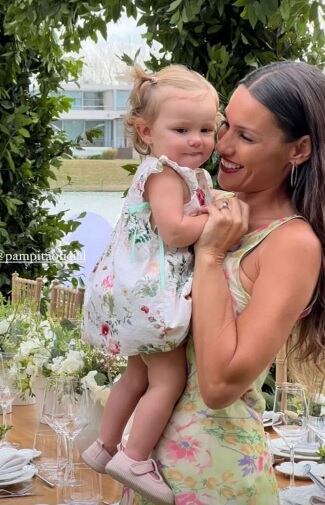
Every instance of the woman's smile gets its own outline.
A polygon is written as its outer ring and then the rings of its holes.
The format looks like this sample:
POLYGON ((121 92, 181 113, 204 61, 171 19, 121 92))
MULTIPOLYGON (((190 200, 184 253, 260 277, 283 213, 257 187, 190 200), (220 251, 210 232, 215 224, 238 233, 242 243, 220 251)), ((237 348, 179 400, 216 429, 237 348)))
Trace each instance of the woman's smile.
POLYGON ((233 162, 225 159, 226 158, 221 158, 219 166, 219 169, 227 173, 233 173, 238 172, 241 168, 242 170, 243 166, 233 162))

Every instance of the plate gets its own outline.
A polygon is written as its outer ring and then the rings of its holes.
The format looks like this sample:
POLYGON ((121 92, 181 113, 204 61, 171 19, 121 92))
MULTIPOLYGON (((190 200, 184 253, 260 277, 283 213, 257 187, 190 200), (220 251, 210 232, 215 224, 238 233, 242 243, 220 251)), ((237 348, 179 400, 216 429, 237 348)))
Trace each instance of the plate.
POLYGON ((15 478, 10 478, 6 480, 1 480, 1 487, 23 482, 29 480, 35 475, 36 471, 35 467, 31 467, 27 466, 21 475, 15 478))
MULTIPOLYGON (((290 456, 288 448, 286 444, 283 440, 279 438, 274 438, 276 439, 271 439, 271 444, 273 455, 289 458, 290 456)), ((295 450, 295 459, 298 460, 319 461, 320 457, 316 455, 316 451, 308 454, 304 453, 304 454, 300 453, 301 448, 297 453, 295 450)))
MULTIPOLYGON (((303 460, 305 461, 300 461, 294 464, 294 473, 295 477, 302 479, 309 480, 310 478, 304 474, 303 467, 304 469, 305 464, 310 464, 312 473, 320 477, 325 477, 325 464, 316 463, 316 462, 308 460, 309 461, 303 460)), ((280 473, 290 476, 291 474, 291 462, 284 462, 279 465, 275 466, 275 469, 280 473)))

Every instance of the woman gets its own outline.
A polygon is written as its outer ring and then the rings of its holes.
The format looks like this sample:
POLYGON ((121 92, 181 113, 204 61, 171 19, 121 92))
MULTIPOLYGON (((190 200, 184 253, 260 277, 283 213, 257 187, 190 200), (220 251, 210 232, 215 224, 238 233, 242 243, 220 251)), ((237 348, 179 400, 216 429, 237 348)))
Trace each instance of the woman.
MULTIPOLYGON (((218 180, 222 189, 235 192, 237 196, 209 207, 209 219, 197 244, 193 288, 193 340, 189 341, 187 352, 189 376, 187 386, 156 449, 155 458, 159 460, 164 477, 174 492, 176 505, 274 505, 278 503, 276 484, 268 455, 261 418, 264 405, 261 387, 270 364, 296 327, 300 329, 295 351, 298 357, 311 359, 319 365, 324 354, 325 317, 324 306, 324 269, 323 260, 325 220, 324 178, 325 170, 325 76, 315 68, 303 63, 281 62, 258 69, 247 76, 235 91, 226 110, 226 121, 221 129, 216 147, 221 157, 218 180)), ((123 504, 149 504, 144 499, 125 490, 123 504)))

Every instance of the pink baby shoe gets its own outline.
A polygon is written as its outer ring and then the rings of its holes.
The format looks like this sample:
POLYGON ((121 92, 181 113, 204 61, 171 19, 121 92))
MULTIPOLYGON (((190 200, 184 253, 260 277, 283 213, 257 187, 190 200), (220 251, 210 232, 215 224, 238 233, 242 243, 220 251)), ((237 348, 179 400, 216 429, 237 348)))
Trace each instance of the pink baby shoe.
POLYGON ((130 458, 120 449, 107 464, 105 470, 107 474, 138 492, 147 499, 158 505, 174 505, 174 496, 172 490, 167 486, 159 472, 155 461, 151 459, 143 461, 137 461, 130 458))
POLYGON ((85 463, 99 473, 106 473, 105 470, 106 464, 110 461, 112 457, 105 448, 103 442, 98 438, 81 454, 81 458, 85 461, 85 463))

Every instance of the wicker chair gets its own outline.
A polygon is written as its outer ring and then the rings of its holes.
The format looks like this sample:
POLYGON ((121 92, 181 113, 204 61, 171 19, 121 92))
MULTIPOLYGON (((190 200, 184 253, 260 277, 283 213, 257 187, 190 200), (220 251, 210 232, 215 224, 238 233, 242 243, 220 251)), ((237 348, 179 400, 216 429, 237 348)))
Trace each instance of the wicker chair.
POLYGON ((75 289, 71 287, 60 285, 59 281, 56 280, 52 282, 51 288, 50 307, 49 312, 51 317, 55 319, 76 319, 81 315, 84 299, 84 288, 80 288, 75 289))
POLYGON ((284 345, 277 354, 275 362, 276 366, 275 371, 275 380, 276 384, 280 384, 288 381, 287 359, 287 344, 284 344, 284 345))
POLYGON ((40 307, 41 295, 42 291, 43 281, 41 277, 36 278, 35 280, 19 277, 19 274, 16 272, 12 274, 11 297, 11 301, 14 306, 21 305, 28 305, 29 308, 34 311, 39 311, 40 307))

